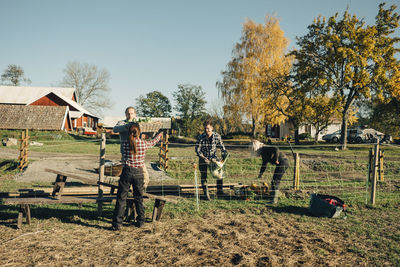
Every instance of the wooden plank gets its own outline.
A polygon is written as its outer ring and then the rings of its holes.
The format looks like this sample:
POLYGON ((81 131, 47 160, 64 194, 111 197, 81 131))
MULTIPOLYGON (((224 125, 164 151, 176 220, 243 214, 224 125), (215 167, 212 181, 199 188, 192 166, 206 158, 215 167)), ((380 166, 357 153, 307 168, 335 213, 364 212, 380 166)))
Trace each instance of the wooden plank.
MULTIPOLYGON (((44 188, 40 190, 35 190, 16 192, 6 192, 0 193, 0 198, 21 197, 46 197, 50 196, 53 190, 52 188, 44 188)), ((98 191, 97 187, 92 187, 94 188, 88 187, 64 187, 63 194, 61 195, 65 196, 69 196, 90 195, 97 195, 98 191)), ((110 195, 111 193, 111 189, 109 188, 105 188, 104 193, 104 195, 110 195)))
MULTIPOLYGON (((144 192, 143 197, 145 197, 153 199, 159 199, 164 201, 168 201, 176 204, 177 202, 177 200, 169 197, 154 195, 149 193, 145 193, 144 192)), ((117 188, 119 187, 115 185, 102 182, 97 182, 100 184, 104 186, 107 186, 113 188, 117 188)))
POLYGON ((178 203, 177 199, 171 198, 172 197, 160 196, 147 193, 145 193, 144 192, 143 197, 146 197, 152 199, 158 199, 158 200, 171 202, 175 204, 178 203))
MULTIPOLYGON (((224 184, 223 185, 223 186, 228 187, 232 187, 242 185, 238 183, 226 183, 224 184)), ((188 185, 179 185, 182 189, 189 188, 195 188, 195 185, 190 184, 188 185)), ((211 187, 216 187, 216 184, 208 184, 209 189, 211 187)))
POLYGON ((58 204, 56 203, 63 204, 85 203, 96 203, 97 201, 97 196, 85 197, 76 197, 64 196, 60 199, 56 199, 49 197, 27 198, 15 198, 3 199, 3 204, 10 205, 32 204, 58 204))
POLYGON ((51 169, 46 168, 45 171, 48 172, 58 174, 69 177, 70 178, 76 179, 86 183, 90 185, 95 185, 95 184, 94 180, 83 177, 73 174, 63 172, 51 169))
MULTIPOLYGON (((154 185, 152 186, 148 186, 146 192, 150 194, 156 193, 173 194, 177 194, 180 192, 191 192, 197 188, 193 185, 154 185)), ((21 197, 48 197, 52 193, 53 189, 51 188, 41 188, 40 190, 30 189, 19 190, 18 192, 0 192, 0 198, 21 197)), ((63 196, 95 195, 99 192, 97 186, 83 186, 81 187, 64 187, 63 192, 63 196)), ((112 194, 112 190, 117 190, 118 186, 114 184, 111 188, 107 182, 106 184, 107 186, 103 188, 103 194, 108 195, 112 194)), ((223 187, 225 189, 241 186, 237 183, 233 183, 229 184, 224 184, 223 187)), ((209 184, 209 189, 215 189, 217 185, 213 184, 209 184)), ((200 186, 198 188, 202 189, 200 186)))

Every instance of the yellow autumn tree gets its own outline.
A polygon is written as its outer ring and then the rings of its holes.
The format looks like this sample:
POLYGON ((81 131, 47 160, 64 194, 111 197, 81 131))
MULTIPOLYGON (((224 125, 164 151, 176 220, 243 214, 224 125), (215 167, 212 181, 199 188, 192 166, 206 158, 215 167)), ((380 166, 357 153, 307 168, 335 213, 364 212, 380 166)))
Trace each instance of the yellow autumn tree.
POLYGON ((252 124, 251 135, 255 136, 257 126, 267 124, 278 124, 286 119, 286 116, 280 111, 285 109, 288 103, 286 98, 277 93, 277 88, 286 84, 286 78, 291 67, 291 57, 284 57, 288 46, 288 41, 279 25, 279 20, 273 16, 265 16, 265 24, 259 24, 247 19, 243 25, 242 36, 239 42, 234 47, 231 61, 227 65, 227 69, 222 72, 223 79, 216 84, 221 93, 224 101, 224 109, 226 113, 230 114, 232 119, 247 118, 252 124))
POLYGON ((347 141, 347 128, 351 111, 357 101, 371 101, 371 99, 380 99, 381 101, 389 95, 395 96, 400 95, 399 71, 400 63, 396 57, 397 50, 396 45, 400 39, 394 35, 396 29, 399 25, 400 15, 395 12, 396 6, 385 9, 385 4, 380 4, 375 25, 366 25, 364 21, 346 11, 340 20, 337 14, 327 19, 319 17, 308 28, 309 32, 305 36, 298 38, 297 43, 299 49, 290 53, 296 57, 294 68, 293 82, 300 88, 308 88, 316 94, 325 94, 329 92, 335 97, 340 98, 341 102, 340 108, 342 112, 341 117, 342 121, 341 136, 342 149, 346 149, 347 141))
MULTIPOLYGON (((315 130, 314 139, 317 144, 318 141, 318 135, 330 125, 336 119, 341 118, 341 103, 340 98, 335 97, 331 97, 324 95, 318 95, 314 97, 305 98, 306 103, 304 113, 304 123, 312 125, 315 130)), ((353 106, 349 112, 349 125, 357 121, 357 117, 355 116, 357 109, 353 106)))

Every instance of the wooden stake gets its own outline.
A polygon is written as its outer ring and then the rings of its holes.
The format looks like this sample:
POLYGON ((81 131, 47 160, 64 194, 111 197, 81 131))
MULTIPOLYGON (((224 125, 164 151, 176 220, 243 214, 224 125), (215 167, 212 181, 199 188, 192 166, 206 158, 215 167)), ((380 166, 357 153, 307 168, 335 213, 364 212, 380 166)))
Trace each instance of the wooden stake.
POLYGON ((371 200, 370 200, 372 205, 375 205, 376 193, 376 189, 377 173, 377 169, 379 157, 379 144, 378 142, 375 146, 374 153, 372 169, 372 173, 371 190, 371 200))
POLYGON ((168 143, 169 145, 168 138, 169 138, 168 131, 164 131, 163 138, 161 141, 160 145, 159 160, 159 164, 158 164, 160 168, 163 167, 164 169, 164 171, 166 171, 168 167, 168 143))
MULTIPOLYGON (((101 136, 100 152, 99 167, 99 183, 100 181, 98 188, 98 200, 102 200, 103 196, 103 186, 104 185, 100 184, 104 182, 105 159, 106 140, 106 136, 105 133, 102 133, 101 136)), ((102 214, 102 207, 103 203, 102 201, 98 201, 98 215, 101 216, 102 214)))
POLYGON ((384 150, 380 149, 379 152, 379 157, 378 174, 379 174, 378 177, 378 181, 379 181, 383 182, 384 180, 384 171, 383 167, 384 157, 384 150))
POLYGON ((300 160, 299 153, 294 153, 294 170, 293 187, 296 191, 297 190, 299 189, 299 185, 300 185, 299 179, 300 175, 299 176, 300 170, 300 160))
POLYGON ((26 167, 28 163, 28 158, 27 160, 28 154, 28 148, 29 144, 28 139, 29 141, 29 136, 28 129, 24 130, 26 131, 22 131, 21 135, 20 144, 20 150, 19 148, 20 154, 18 158, 19 162, 19 166, 18 167, 20 170, 21 171, 26 167))

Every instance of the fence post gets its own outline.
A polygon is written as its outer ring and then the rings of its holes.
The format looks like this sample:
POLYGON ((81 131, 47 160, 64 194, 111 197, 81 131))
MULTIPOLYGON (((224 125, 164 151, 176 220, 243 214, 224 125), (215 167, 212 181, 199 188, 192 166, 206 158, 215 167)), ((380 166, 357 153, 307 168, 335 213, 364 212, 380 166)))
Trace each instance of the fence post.
POLYGON ((383 168, 384 156, 384 150, 380 149, 379 152, 379 157, 378 174, 379 174, 378 177, 378 181, 379 181, 383 182, 384 180, 384 172, 383 168))
POLYGON ((197 169, 197 165, 198 164, 194 163, 194 170, 195 186, 196 202, 196 208, 198 212, 199 210, 199 197, 198 186, 197 169))
POLYGON ((377 169, 379 157, 379 141, 375 146, 373 158, 372 172, 371 191, 371 197, 370 201, 372 205, 375 205, 376 193, 377 172, 377 169))
POLYGON ((165 162, 165 168, 164 170, 166 171, 168 167, 168 146, 169 142, 168 140, 169 138, 168 131, 169 130, 165 131, 165 160, 164 158, 165 162))
POLYGON ((158 164, 160 168, 163 167, 165 171, 167 170, 168 166, 168 143, 169 145, 168 138, 169 138, 168 131, 164 131, 163 139, 161 141, 160 145, 159 160, 159 164, 158 164))
POLYGON ((368 202, 368 194, 369 184, 371 181, 371 177, 373 161, 373 155, 372 148, 369 149, 368 162, 368 170, 366 184, 366 189, 365 204, 369 203, 368 202))
POLYGON ((293 187, 296 191, 297 190, 299 189, 299 185, 300 185, 299 179, 300 175, 299 176, 300 170, 300 160, 299 153, 294 153, 294 170, 293 187))
MULTIPOLYGON (((104 182, 105 161, 105 155, 106 141, 106 137, 105 133, 102 133, 101 136, 100 152, 99 167, 99 182, 104 182)), ((98 206, 98 215, 100 216, 102 215, 103 197, 103 187, 100 183, 98 186, 98 196, 97 200, 98 206)))
POLYGON ((27 165, 28 163, 28 155, 29 137, 29 133, 27 128, 24 132, 23 130, 21 134, 20 145, 20 154, 18 158, 19 162, 19 166, 18 167, 21 172, 27 165))

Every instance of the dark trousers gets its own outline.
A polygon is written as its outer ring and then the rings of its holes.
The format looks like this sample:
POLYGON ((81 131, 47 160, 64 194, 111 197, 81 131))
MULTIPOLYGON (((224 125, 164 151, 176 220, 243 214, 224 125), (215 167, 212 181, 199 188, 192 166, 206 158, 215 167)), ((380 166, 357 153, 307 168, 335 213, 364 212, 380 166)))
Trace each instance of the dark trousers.
MULTIPOLYGON (((199 169, 201 176, 201 183, 204 191, 207 185, 207 173, 209 165, 201 158, 199 158, 199 169)), ((220 195, 223 191, 223 179, 217 179, 217 193, 220 193, 220 195)))
POLYGON ((273 177, 271 183, 271 188, 272 192, 275 192, 277 190, 279 190, 279 186, 282 178, 289 165, 288 160, 289 159, 284 158, 279 160, 279 164, 276 166, 273 177))
POLYGON ((199 158, 199 169, 201 177, 201 184, 203 185, 207 184, 207 178, 208 164, 201 158, 199 158))
POLYGON ((130 186, 132 185, 133 191, 134 201, 136 209, 137 215, 136 222, 144 222, 145 217, 144 216, 143 196, 144 188, 144 177, 142 168, 133 168, 125 166, 120 177, 118 188, 116 204, 114 212, 113 221, 113 226, 118 226, 122 225, 124 215, 126 206, 126 202, 130 186))
MULTIPOLYGON (((279 190, 279 188, 280 182, 289 165, 288 160, 289 159, 284 158, 280 158, 279 160, 279 164, 277 165, 276 166, 273 177, 271 183, 271 189, 274 193, 275 190, 279 190)), ((264 159, 263 160, 259 175, 258 177, 261 178, 266 168, 267 163, 267 159, 262 158, 264 159)))

